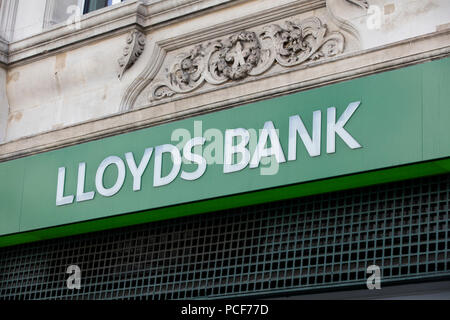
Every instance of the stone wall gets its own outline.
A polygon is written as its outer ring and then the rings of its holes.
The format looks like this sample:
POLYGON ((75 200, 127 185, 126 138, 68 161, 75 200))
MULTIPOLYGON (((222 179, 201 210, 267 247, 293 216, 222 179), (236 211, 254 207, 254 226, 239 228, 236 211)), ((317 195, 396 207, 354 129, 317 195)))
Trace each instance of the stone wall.
MULTIPOLYGON (((8 101, 5 90, 0 90, 0 141, 4 141, 5 139, 6 133, 7 121, 9 114, 9 106, 8 101)), ((6 86, 6 70, 0 67, 0 88, 5 88, 6 86)))
POLYGON ((445 0, 420 1, 410 0, 201 0, 161 0, 144 1, 132 0, 85 15, 69 24, 66 19, 59 23, 51 19, 53 12, 65 12, 51 1, 37 0, 18 0, 14 32, 5 50, 4 70, 0 69, 0 159, 5 160, 111 135, 274 96, 307 89, 445 56, 450 51, 450 2, 445 0))

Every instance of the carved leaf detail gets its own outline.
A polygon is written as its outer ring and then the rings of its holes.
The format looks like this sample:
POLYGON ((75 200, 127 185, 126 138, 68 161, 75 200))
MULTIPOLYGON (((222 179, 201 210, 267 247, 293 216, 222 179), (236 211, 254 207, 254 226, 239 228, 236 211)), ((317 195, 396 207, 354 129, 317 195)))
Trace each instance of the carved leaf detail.
POLYGON ((206 82, 216 86, 229 81, 238 81, 251 76, 258 76, 268 70, 276 63, 284 67, 292 67, 308 61, 331 57, 344 52, 344 36, 339 32, 327 32, 327 28, 316 16, 299 22, 286 21, 284 27, 276 24, 266 26, 260 34, 250 31, 241 31, 226 38, 210 42, 204 45, 198 45, 188 53, 177 57, 166 75, 167 81, 155 84, 152 89, 151 99, 161 99, 175 94, 191 92, 206 82))
POLYGON ((119 67, 118 78, 121 79, 123 75, 138 59, 141 55, 144 50, 145 46, 145 35, 141 32, 137 30, 133 30, 127 35, 126 44, 125 48, 124 48, 122 57, 118 61, 119 67))

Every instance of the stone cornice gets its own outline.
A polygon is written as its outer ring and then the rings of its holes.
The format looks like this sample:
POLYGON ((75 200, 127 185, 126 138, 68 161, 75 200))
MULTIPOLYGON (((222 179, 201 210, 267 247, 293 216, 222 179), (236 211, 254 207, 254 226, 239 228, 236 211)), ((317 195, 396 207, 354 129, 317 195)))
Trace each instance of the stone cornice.
POLYGON ((10 43, 6 61, 9 66, 24 64, 66 50, 82 46, 94 40, 96 41, 117 34, 125 33, 132 29, 137 29, 144 32, 147 30, 178 22, 206 11, 215 10, 244 1, 245 0, 166 0, 152 1, 130 0, 120 4, 95 11, 81 17, 81 26, 80 30, 74 30, 63 22, 53 26, 43 32, 25 39, 10 43))
POLYGON ((284 73, 271 76, 269 81, 264 79, 253 82, 243 83, 241 89, 223 87, 216 92, 197 95, 194 105, 190 105, 193 99, 186 99, 183 104, 175 103, 178 107, 174 107, 174 102, 168 102, 157 108, 144 108, 82 123, 57 130, 51 131, 9 142, 0 145, 0 162, 6 161, 94 140, 178 120, 197 115, 237 106, 276 96, 310 89, 355 78, 404 67, 410 65, 450 56, 450 29, 440 31, 383 46, 362 51, 345 53, 327 61, 296 70, 288 70, 284 73), (241 92, 246 94, 235 94, 241 92))
POLYGON ((0 64, 6 64, 7 62, 7 55, 9 46, 7 42, 4 40, 0 38, 0 64))

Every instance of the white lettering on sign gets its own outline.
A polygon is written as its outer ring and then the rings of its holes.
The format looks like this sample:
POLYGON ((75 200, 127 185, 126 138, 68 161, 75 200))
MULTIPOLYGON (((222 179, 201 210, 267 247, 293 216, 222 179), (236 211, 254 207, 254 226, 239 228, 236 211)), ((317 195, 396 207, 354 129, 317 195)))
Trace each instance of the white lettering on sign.
POLYGON ((74 197, 73 195, 65 196, 64 197, 65 177, 66 168, 62 167, 58 169, 58 171, 57 190, 56 203, 57 206, 60 206, 73 203, 74 197))
MULTIPOLYGON (((72 204, 75 198, 77 203, 94 199, 96 192, 103 197, 111 197, 117 194, 122 188, 125 182, 127 167, 131 174, 133 182, 133 192, 139 192, 143 187, 143 177, 154 153, 153 182, 153 187, 163 187, 175 181, 179 175, 182 180, 194 181, 202 177, 206 173, 209 158, 204 158, 209 156, 213 158, 221 157, 223 161, 223 173, 228 174, 238 172, 248 167, 252 169, 265 165, 265 160, 274 158, 276 167, 286 161, 280 138, 279 132, 273 121, 266 121, 258 137, 254 129, 237 128, 225 130, 225 140, 215 142, 224 148, 218 152, 217 148, 205 147, 205 152, 201 152, 206 141, 210 141, 212 130, 216 133, 215 140, 220 136, 221 130, 211 129, 205 133, 205 137, 196 137, 190 140, 189 131, 177 132, 175 136, 183 137, 186 142, 178 145, 166 144, 145 149, 144 153, 138 164, 133 152, 124 153, 126 162, 116 155, 108 156, 98 166, 95 177, 95 190, 86 191, 86 174, 87 163, 79 162, 76 195, 65 195, 66 168, 61 166, 58 170, 56 201, 56 205, 60 206, 72 204), (109 167, 117 172, 113 182, 109 181, 105 187, 104 175, 109 167), (185 161, 195 167, 187 171, 181 166, 185 161)), ((288 161, 296 161, 298 150, 298 135, 310 157, 317 157, 321 155, 322 143, 322 114, 319 110, 312 113, 312 125, 308 131, 300 115, 294 115, 289 118, 288 145, 288 161)), ((344 128, 362 102, 351 102, 336 122, 336 108, 332 107, 327 109, 326 129, 326 154, 332 154, 336 152, 336 135, 351 149, 363 148, 359 142, 344 128)), ((203 135, 201 129, 193 131, 197 135, 203 135)), ((202 122, 195 121, 196 126, 197 124, 202 122)))
POLYGON ((153 152, 153 148, 147 148, 145 151, 140 163, 137 167, 135 161, 133 154, 133 153, 129 152, 125 154, 126 158, 127 164, 133 176, 133 191, 140 191, 141 189, 141 182, 142 176, 149 163, 151 156, 153 152))
POLYGON ((108 197, 113 196, 119 192, 123 185, 125 178, 126 173, 125 169, 125 165, 123 161, 120 157, 115 156, 111 156, 103 160, 99 166, 95 178, 95 183, 97 191, 103 196, 108 197), (112 187, 108 188, 104 187, 103 180, 104 174, 107 168, 112 165, 116 165, 118 173, 116 181, 112 187))
POLYGON ((185 180, 192 181, 199 179, 205 172, 207 167, 207 163, 205 158, 197 154, 192 153, 192 149, 196 146, 201 146, 205 143, 206 139, 198 137, 193 139, 192 139, 187 142, 183 149, 183 154, 186 160, 194 162, 198 165, 197 169, 193 172, 189 172, 183 171, 180 177, 185 180))
POLYGON ((313 120, 312 139, 309 135, 303 123, 301 118, 297 115, 290 117, 289 122, 289 148, 288 161, 295 161, 297 157, 297 133, 298 133, 310 156, 313 157, 319 156, 321 153, 321 111, 315 111, 313 114, 313 120))
POLYGON ((154 184, 153 182, 154 187, 158 187, 162 186, 167 185, 174 181, 178 174, 180 170, 181 166, 181 156, 179 150, 174 146, 170 144, 166 144, 161 146, 156 147, 155 154, 154 179, 154 184), (164 153, 169 153, 171 154, 173 166, 169 174, 162 178, 162 162, 164 153))
POLYGON ((345 143, 352 149, 362 148, 361 146, 344 128, 345 125, 349 120, 359 106, 361 102, 354 102, 349 104, 349 105, 336 123, 336 108, 329 108, 327 111, 327 153, 334 153, 336 147, 335 138, 336 134, 340 136, 345 143))
POLYGON ((239 171, 245 168, 248 164, 250 160, 250 153, 247 148, 250 138, 250 134, 248 130, 241 128, 236 129, 226 130, 225 134, 224 165, 224 173, 230 173, 239 171), (233 158, 235 154, 240 155, 240 160, 235 164, 233 164, 233 158), (233 141, 235 137, 240 137, 238 145, 233 145, 233 141))
POLYGON ((85 183, 85 179, 86 163, 79 163, 78 174, 77 192, 76 201, 79 202, 91 200, 94 198, 95 192, 93 191, 88 192, 84 192, 85 183))
POLYGON ((278 163, 282 163, 286 162, 285 158, 279 139, 277 132, 272 121, 265 122, 265 124, 258 141, 257 147, 250 163, 250 168, 256 168, 259 166, 260 162, 263 157, 268 157, 275 156, 275 158, 278 163), (265 148, 269 137, 271 144, 271 148, 265 148))

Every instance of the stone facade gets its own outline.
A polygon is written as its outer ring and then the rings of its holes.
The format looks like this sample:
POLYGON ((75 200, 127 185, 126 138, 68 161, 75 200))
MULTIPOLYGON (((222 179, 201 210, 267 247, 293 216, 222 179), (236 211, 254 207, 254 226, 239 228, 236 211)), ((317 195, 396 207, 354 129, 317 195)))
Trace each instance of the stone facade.
POLYGON ((266 98, 324 85, 449 55, 450 47, 450 2, 446 0, 415 1, 407 0, 156 0, 147 1, 130 0, 80 16, 79 1, 27 0, 1 0, 0 5, 0 157, 2 161, 154 125, 194 115, 231 107, 266 98))

